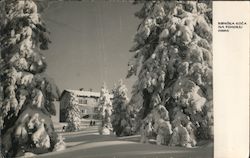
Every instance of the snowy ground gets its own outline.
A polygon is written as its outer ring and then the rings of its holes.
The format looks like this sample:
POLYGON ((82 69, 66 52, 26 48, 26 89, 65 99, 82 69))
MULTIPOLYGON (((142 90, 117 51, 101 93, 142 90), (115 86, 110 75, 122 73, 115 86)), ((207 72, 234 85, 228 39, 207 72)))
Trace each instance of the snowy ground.
POLYGON ((133 158, 179 158, 209 158, 213 157, 213 148, 212 144, 207 144, 200 147, 185 149, 187 148, 177 147, 159 146, 152 144, 144 144, 138 143, 139 136, 135 136, 125 137, 118 138, 114 136, 102 136, 98 135, 97 131, 97 127, 92 127, 80 132, 69 133, 65 133, 61 134, 65 137, 66 146, 67 144, 67 149, 63 151, 50 153, 41 155, 37 157, 46 158, 81 158, 128 158, 126 157, 133 158))

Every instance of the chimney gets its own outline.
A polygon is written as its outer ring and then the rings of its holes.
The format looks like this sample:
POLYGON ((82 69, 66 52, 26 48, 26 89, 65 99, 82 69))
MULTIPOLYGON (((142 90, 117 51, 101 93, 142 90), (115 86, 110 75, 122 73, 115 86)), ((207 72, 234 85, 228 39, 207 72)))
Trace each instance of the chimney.
POLYGON ((78 90, 83 91, 84 91, 84 88, 81 88, 78 90))

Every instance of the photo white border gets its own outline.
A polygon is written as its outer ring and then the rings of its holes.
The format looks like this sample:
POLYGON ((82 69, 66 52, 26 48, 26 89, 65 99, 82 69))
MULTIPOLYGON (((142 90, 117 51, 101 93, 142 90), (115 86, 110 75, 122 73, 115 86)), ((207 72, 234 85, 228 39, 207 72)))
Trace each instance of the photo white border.
POLYGON ((250 8, 250 1, 213 1, 213 51, 214 93, 214 114, 215 122, 214 130, 215 134, 214 147, 214 158, 247 158, 249 155, 249 54, 250 46, 249 48, 250 8), (218 22, 242 22, 240 21, 246 22, 242 29, 230 29, 229 32, 218 32, 218 22))

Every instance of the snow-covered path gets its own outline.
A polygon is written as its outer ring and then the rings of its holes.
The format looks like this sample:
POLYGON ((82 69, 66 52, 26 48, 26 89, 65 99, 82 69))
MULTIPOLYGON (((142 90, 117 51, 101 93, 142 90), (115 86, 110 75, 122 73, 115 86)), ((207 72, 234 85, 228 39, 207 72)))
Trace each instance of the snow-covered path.
POLYGON ((37 157, 46 158, 97 158, 142 158, 202 158, 209 158, 213 157, 213 145, 208 145, 197 148, 188 149, 180 147, 159 146, 152 144, 144 144, 138 143, 138 136, 124 137, 118 138, 114 136, 102 136, 98 135, 96 128, 92 128, 85 131, 72 133, 67 133, 61 134, 66 138, 65 140, 67 147, 67 149, 63 151, 44 154, 37 157))

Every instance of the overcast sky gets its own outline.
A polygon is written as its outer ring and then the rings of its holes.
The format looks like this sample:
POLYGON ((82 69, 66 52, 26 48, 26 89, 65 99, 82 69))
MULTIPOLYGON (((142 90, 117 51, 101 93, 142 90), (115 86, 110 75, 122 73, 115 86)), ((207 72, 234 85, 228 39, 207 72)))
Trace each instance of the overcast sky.
MULTIPOLYGON (((121 78, 125 78, 127 71, 127 64, 132 55, 128 50, 131 48, 134 35, 140 21, 133 14, 141 8, 141 7, 127 2, 102 2, 60 2, 52 4, 45 12, 43 16, 51 34, 52 45, 51 43, 49 50, 44 53, 47 59, 48 66, 47 71, 48 75, 54 79, 61 91, 65 89, 76 89, 83 88, 87 89, 91 88, 95 91, 99 91, 104 80, 107 84, 108 88, 111 89, 115 83, 121 78)), ((130 91, 136 77, 132 77, 134 78, 124 81, 130 91)))

